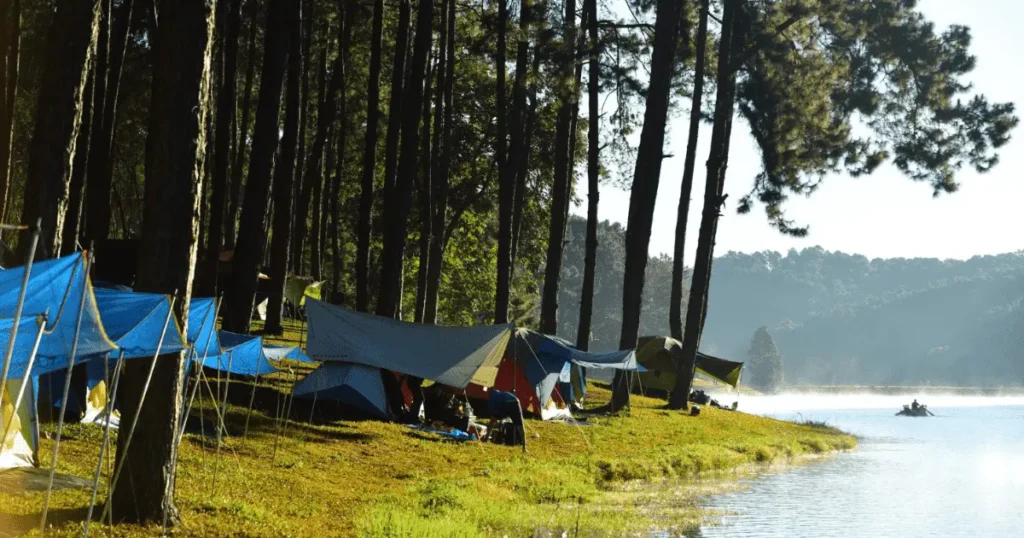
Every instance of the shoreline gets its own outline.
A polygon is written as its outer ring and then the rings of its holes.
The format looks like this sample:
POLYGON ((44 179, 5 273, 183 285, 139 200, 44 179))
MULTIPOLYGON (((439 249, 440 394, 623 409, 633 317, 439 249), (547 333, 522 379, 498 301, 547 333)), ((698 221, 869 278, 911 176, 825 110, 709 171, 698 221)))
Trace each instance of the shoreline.
POLYGON ((805 385, 801 386, 786 386, 779 394, 819 394, 826 395, 849 394, 870 394, 892 396, 935 395, 972 396, 998 397, 1003 396, 1024 396, 1024 387, 968 387, 946 386, 911 386, 889 385, 824 385, 816 386, 805 385))
MULTIPOLYGON (((463 536, 546 535, 613 536, 645 534, 653 528, 690 530, 708 522, 706 498, 754 473, 800 464, 856 447, 856 439, 833 428, 788 422, 706 407, 697 418, 664 409, 664 402, 634 395, 630 416, 591 417, 578 425, 528 420, 529 450, 476 442, 455 443, 399 425, 368 421, 307 424, 305 418, 292 420, 286 436, 279 433, 272 413, 254 412, 248 438, 229 437, 221 447, 219 463, 210 429, 210 402, 205 403, 207 437, 203 437, 198 422, 204 408, 197 409, 181 449, 176 500, 183 522, 175 532, 191 536, 463 536)), ((77 424, 67 428, 57 471, 77 476, 92 476, 101 429, 77 424)), ((47 533, 52 536, 81 536, 81 520, 74 517, 88 506, 88 491, 54 491, 50 514, 69 514, 47 533)), ((40 511, 43 494, 0 495, 9 515, 27 517, 40 511)), ((94 525, 96 535, 159 536, 159 527, 94 525)), ((241 431, 246 409, 228 404, 228 431, 241 431)), ((598 407, 611 396, 606 387, 588 386, 588 407, 598 407)), ((41 449, 42 466, 48 466, 51 443, 44 437, 41 449)))

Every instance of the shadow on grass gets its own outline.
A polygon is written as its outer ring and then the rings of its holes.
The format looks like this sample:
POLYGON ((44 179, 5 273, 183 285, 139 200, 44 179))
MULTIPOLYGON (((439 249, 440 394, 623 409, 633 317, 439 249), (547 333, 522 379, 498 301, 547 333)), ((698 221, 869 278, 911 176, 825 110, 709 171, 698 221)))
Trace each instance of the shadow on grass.
MULTIPOLYGON (((0 513, 0 538, 19 536, 38 529, 42 512, 25 515, 16 515, 0 513)), ((59 526, 68 523, 80 523, 86 520, 88 512, 88 506, 78 508, 62 509, 49 509, 47 515, 47 525, 59 526)))

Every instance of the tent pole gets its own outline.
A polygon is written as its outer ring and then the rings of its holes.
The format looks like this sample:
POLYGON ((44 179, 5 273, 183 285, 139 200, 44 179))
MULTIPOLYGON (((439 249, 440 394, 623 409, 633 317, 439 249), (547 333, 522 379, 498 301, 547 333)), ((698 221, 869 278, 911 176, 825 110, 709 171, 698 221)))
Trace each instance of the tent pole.
MULTIPOLYGON (((41 228, 41 219, 37 219, 36 223, 32 230, 27 259, 25 263, 25 274, 24 274, 11 330, 11 334, 6 351, 2 368, 2 373, 0 373, 0 388, 5 387, 7 382, 10 368, 15 346, 17 333, 21 318, 32 268, 41 228)), ((0 423, 4 420, 0 415, 0 423)))
POLYGON ((87 295, 90 289, 89 280, 89 274, 93 258, 93 252, 91 248, 84 260, 85 268, 75 331, 73 338, 71 351, 69 355, 60 414, 58 420, 58 425, 52 452, 47 491, 40 520, 40 534, 45 535, 46 523, 58 458, 58 453, 65 417, 67 412, 72 373, 77 352, 82 321, 87 295))
POLYGON ((251 395, 244 428, 243 439, 247 439, 247 435, 249 430, 250 419, 253 411, 255 396, 259 386, 259 366, 258 366, 251 395))
MULTIPOLYGON (((27 384, 31 382, 31 370, 37 356, 38 350, 45 327, 47 314, 45 313, 37 317, 39 328, 26 369, 25 374, 17 396, 13 403, 12 418, 10 422, 4 424, 4 431, 0 441, 6 440, 7 436, 10 432, 10 427, 13 420, 18 414, 20 403, 24 397, 27 384)), ((1 393, 6 386, 6 381, 0 388, 1 393)))
MULTIPOLYGON (((143 387, 139 402, 134 414, 132 420, 124 446, 124 452, 127 453, 131 443, 152 379, 169 324, 172 318, 174 310, 173 310, 176 299, 177 290, 176 289, 170 300, 170 304, 163 329, 147 375, 146 381, 143 387)), ((108 489, 108 497, 101 520, 108 515, 112 516, 111 505, 112 494, 123 468, 126 459, 122 458, 116 463, 116 468, 108 489)))
MULTIPOLYGON (((88 511, 83 533, 83 538, 87 538, 93 515, 103 464, 110 438, 111 422, 116 401, 116 393, 122 369, 124 357, 124 350, 122 349, 116 362, 114 377, 111 387, 110 397, 107 400, 106 420, 105 422, 103 439, 96 469, 93 479, 93 485, 91 493, 88 511)), ((105 378, 109 379, 109 355, 105 361, 105 378)))
MULTIPOLYGON (((221 447, 223 440, 223 434, 227 432, 224 420, 224 415, 226 412, 226 407, 229 385, 225 385, 224 389, 223 402, 217 402, 220 407, 219 418, 220 419, 217 435, 217 445, 215 459, 213 486, 213 494, 216 495, 219 471, 219 461, 221 453, 221 447)), ((230 370, 232 366, 233 358, 233 349, 229 354, 226 378, 226 383, 230 384, 230 370)), ((220 362, 218 359, 218 366, 220 366, 220 362)))

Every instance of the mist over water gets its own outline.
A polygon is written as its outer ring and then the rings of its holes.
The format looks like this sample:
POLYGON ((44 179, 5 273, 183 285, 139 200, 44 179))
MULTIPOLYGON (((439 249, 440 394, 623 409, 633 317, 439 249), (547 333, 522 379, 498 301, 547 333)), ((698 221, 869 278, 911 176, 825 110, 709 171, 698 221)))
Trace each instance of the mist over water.
MULTIPOLYGON (((1024 395, 987 397, 934 394, 881 395, 873 394, 786 394, 775 396, 740 396, 740 410, 786 420, 822 421, 859 436, 858 449, 806 464, 765 473, 745 480, 741 490, 709 498, 708 507, 725 513, 715 524, 705 526, 697 536, 717 537, 948 536, 1024 536, 1024 395), (927 418, 897 417, 895 413, 915 397, 938 416, 927 418)), ((719 402, 732 402, 736 395, 718 394, 719 402)))

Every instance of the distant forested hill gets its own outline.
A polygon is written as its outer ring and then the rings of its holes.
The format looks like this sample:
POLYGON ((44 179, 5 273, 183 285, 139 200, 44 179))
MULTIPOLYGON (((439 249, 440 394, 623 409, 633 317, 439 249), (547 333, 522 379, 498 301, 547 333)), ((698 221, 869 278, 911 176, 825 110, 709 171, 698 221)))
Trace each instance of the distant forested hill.
MULTIPOLYGON (((729 253, 714 262, 707 324, 701 349, 744 361, 752 334, 761 324, 770 328, 783 356, 787 384, 899 384, 1022 385, 1024 373, 1024 253, 977 257, 964 261, 929 259, 876 259, 813 248, 789 252, 729 253)), ((595 319, 594 349, 613 349, 617 343, 621 312, 622 244, 623 227, 605 223, 601 228, 595 319)), ((582 281, 584 221, 571 219, 560 300, 560 333, 575 340, 579 289, 582 281)), ((643 332, 665 334, 668 329, 668 292, 671 281, 671 259, 652 258, 648 267, 643 332)))

